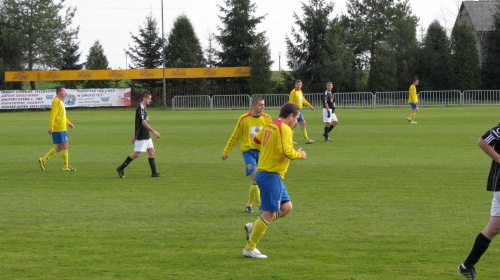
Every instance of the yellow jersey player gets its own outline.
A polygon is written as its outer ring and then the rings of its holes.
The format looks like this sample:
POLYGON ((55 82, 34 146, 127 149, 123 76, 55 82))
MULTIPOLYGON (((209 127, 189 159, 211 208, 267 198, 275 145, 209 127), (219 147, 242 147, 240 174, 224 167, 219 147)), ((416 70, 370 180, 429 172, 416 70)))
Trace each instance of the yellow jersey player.
POLYGON ((410 123, 411 124, 416 124, 418 123, 414 121, 416 114, 419 110, 418 104, 419 100, 418 99, 416 87, 419 83, 419 79, 415 79, 412 85, 410 86, 409 91, 409 102, 412 109, 412 113, 410 115, 407 119, 410 123))
POLYGON ((39 158, 40 169, 45 172, 45 165, 47 161, 61 151, 63 161, 62 168, 63 171, 76 171, 76 169, 69 166, 68 163, 69 159, 68 148, 68 139, 67 126, 74 129, 74 125, 66 118, 66 111, 63 100, 66 95, 66 89, 60 85, 56 89, 56 96, 53 100, 49 120, 49 128, 48 133, 52 136, 53 142, 57 146, 49 151, 43 158, 39 158))
POLYGON ((239 118, 235 128, 224 149, 222 155, 222 160, 226 160, 229 153, 237 142, 241 139, 240 150, 242 152, 246 167, 246 176, 251 176, 251 184, 249 192, 249 197, 246 208, 246 213, 253 213, 252 205, 255 201, 259 209, 261 204, 260 197, 260 192, 257 184, 255 180, 255 172, 259 157, 259 151, 251 146, 254 136, 267 124, 272 121, 271 117, 263 112, 265 107, 265 102, 263 98, 259 97, 255 97, 252 101, 252 111, 242 115, 239 118))
POLYGON ((300 159, 306 159, 306 153, 300 148, 296 151, 293 146, 293 129, 297 124, 297 120, 301 112, 295 103, 287 103, 280 109, 279 120, 270 123, 255 136, 253 145, 259 149, 261 154, 259 160, 256 172, 256 181, 260 188, 262 204, 261 206, 262 214, 255 222, 246 224, 245 228, 247 235, 247 243, 243 251, 243 256, 251 258, 267 258, 267 256, 262 254, 256 247, 259 241, 265 233, 271 222, 288 214, 292 209, 292 203, 283 182, 284 177, 289 165, 289 160, 300 159))
POLYGON ((289 101, 287 102, 293 103, 297 105, 300 111, 300 114, 298 119, 298 123, 300 123, 301 127, 302 133, 306 141, 306 144, 310 144, 314 143, 314 140, 310 139, 309 139, 306 128, 306 122, 302 112, 303 105, 305 105, 309 107, 314 111, 315 109, 305 98, 303 95, 302 89, 302 81, 298 80, 295 83, 295 88, 290 92, 289 101))

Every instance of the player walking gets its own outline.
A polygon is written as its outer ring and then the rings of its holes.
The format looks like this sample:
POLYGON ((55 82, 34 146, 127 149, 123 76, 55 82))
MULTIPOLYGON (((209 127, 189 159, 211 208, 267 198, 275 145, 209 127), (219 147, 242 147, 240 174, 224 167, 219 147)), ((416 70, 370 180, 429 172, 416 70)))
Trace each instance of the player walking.
POLYGON ((251 143, 256 134, 267 124, 272 121, 271 117, 263 112, 265 107, 265 102, 263 98, 259 97, 255 97, 252 101, 252 109, 251 111, 240 116, 232 134, 229 139, 222 153, 222 160, 226 160, 228 158, 228 154, 241 137, 240 151, 242 152, 246 167, 246 176, 251 176, 251 184, 249 192, 249 197, 246 208, 246 213, 253 213, 252 205, 255 201, 259 209, 261 205, 260 193, 259 188, 255 180, 255 172, 257 165, 260 151, 251 147, 251 143))
POLYGON ((475 265, 488 248, 490 243, 494 237, 500 233, 500 124, 486 132, 483 136, 479 138, 478 143, 479 147, 492 159, 492 162, 487 183, 487 191, 493 192, 493 197, 490 214, 490 219, 487 225, 477 236, 470 254, 464 262, 458 266, 458 272, 465 276, 468 280, 475 280, 476 276, 475 265))
POLYGON ((410 86, 409 91, 409 103, 412 109, 412 113, 410 115, 407 119, 410 123, 411 124, 416 124, 418 123, 414 121, 416 115, 419 110, 418 103, 419 102, 417 94, 416 87, 419 83, 419 79, 415 79, 412 85, 410 86))
POLYGON ((323 101, 324 101, 323 106, 323 120, 325 124, 324 131, 325 142, 334 142, 329 138, 329 134, 334 127, 338 124, 338 120, 335 111, 335 96, 332 91, 333 87, 333 82, 328 82, 326 85, 326 91, 324 92, 323 101))
POLYGON ((314 140, 310 139, 309 139, 306 128, 306 122, 302 112, 303 105, 305 105, 309 107, 314 111, 315 109, 305 98, 303 95, 302 89, 302 81, 298 80, 295 83, 295 88, 290 92, 289 99, 288 103, 289 102, 293 103, 297 105, 300 111, 300 114, 298 120, 301 126, 301 130, 304 137, 306 141, 306 144, 310 144, 314 143, 314 140))
POLYGON ((45 171, 45 165, 47 161, 58 153, 61 152, 63 162, 62 167, 62 171, 76 171, 76 169, 69 166, 68 164, 69 160, 68 147, 68 139, 67 126, 74 129, 74 125, 67 119, 65 106, 63 100, 66 95, 66 89, 59 85, 56 89, 56 96, 53 100, 49 120, 49 128, 48 133, 52 136, 53 142, 57 146, 49 151, 44 157, 38 159, 42 171, 45 171))
POLYGON ((243 251, 243 256, 251 258, 267 258, 267 256, 262 254, 256 247, 259 241, 265 233, 271 222, 288 214, 292 209, 292 203, 283 182, 284 175, 287 171, 290 160, 306 158, 306 153, 300 148, 296 151, 293 146, 293 128, 297 125, 297 121, 300 111, 297 105, 293 103, 287 103, 280 109, 279 120, 272 122, 266 126, 254 137, 254 144, 260 151, 260 156, 257 168, 256 177, 256 181, 260 187, 262 204, 261 206, 262 212, 259 218, 253 223, 247 223, 245 227, 247 234, 247 243, 243 251))
POLYGON ((134 152, 129 155, 123 163, 123 164, 116 169, 120 178, 125 178, 124 170, 131 162, 133 160, 140 156, 141 152, 148 152, 149 156, 148 160, 152 173, 151 177, 164 177, 164 175, 157 172, 156 168, 155 159, 155 151, 152 140, 150 136, 149 132, 152 132, 158 139, 162 136, 149 125, 149 121, 147 113, 146 108, 151 102, 152 97, 150 93, 146 91, 142 96, 142 100, 136 110, 135 123, 135 133, 132 139, 132 144, 134 144, 134 152))

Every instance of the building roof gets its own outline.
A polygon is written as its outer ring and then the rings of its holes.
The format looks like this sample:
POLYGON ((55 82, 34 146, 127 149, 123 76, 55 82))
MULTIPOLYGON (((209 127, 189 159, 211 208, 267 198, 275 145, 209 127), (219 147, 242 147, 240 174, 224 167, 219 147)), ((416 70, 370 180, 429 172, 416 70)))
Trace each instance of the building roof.
POLYGON ((473 28, 476 32, 489 31, 494 30, 494 17, 495 13, 499 11, 500 7, 500 1, 463 1, 457 18, 456 23, 462 22, 468 17, 473 28))

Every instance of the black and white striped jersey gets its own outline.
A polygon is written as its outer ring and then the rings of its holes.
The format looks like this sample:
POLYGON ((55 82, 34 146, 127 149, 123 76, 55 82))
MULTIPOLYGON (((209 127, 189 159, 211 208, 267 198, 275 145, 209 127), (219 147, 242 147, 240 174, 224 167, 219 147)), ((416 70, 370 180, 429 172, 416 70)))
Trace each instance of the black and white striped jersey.
MULTIPOLYGON (((491 165, 490 172, 488 177, 487 188, 488 191, 500 191, 500 164, 493 160, 491 165)), ((500 154, 500 124, 486 132, 482 137, 484 141, 494 148, 495 151, 500 154)))

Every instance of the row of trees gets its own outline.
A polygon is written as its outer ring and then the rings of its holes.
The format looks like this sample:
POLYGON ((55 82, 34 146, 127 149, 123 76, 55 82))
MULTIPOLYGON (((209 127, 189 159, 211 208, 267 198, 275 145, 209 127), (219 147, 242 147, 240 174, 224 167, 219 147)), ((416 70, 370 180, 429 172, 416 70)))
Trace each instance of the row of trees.
MULTIPOLYGON (((415 76, 421 79, 420 89, 444 90, 449 89, 498 89, 500 84, 497 74, 500 70, 500 15, 496 16, 494 31, 489 34, 484 60, 480 65, 473 34, 466 25, 455 25, 449 38, 443 27, 436 21, 429 26, 421 41, 417 40, 417 30, 418 18, 413 14, 408 0, 347 0, 347 13, 333 18, 334 2, 325 0, 310 0, 302 3, 303 17, 293 14, 296 20, 289 36, 285 37, 287 48, 287 63, 291 71, 283 73, 287 85, 297 78, 308 84, 323 84, 327 81, 333 81, 337 91, 383 91, 406 90, 415 76)), ((249 86, 251 93, 283 92, 287 89, 282 84, 271 81, 271 60, 269 44, 265 32, 257 32, 257 27, 266 16, 255 16, 256 6, 249 0, 226 0, 219 6, 221 23, 216 32, 209 36, 207 47, 203 49, 187 15, 180 15, 174 21, 173 27, 165 41, 160 36, 157 21, 150 14, 137 34, 131 34, 131 42, 125 52, 131 59, 130 68, 161 68, 163 59, 167 68, 251 66, 251 78, 192 80, 168 80, 169 86, 197 84, 235 84, 249 86)), ((79 28, 70 28, 77 8, 63 7, 63 1, 57 4, 50 0, 4 0, 0 5, 0 67, 1 81, 4 71, 47 69, 75 70, 82 69, 108 69, 108 62, 101 44, 97 41, 90 49, 85 63, 81 64, 78 42, 79 28)), ((161 87, 162 80, 134 80, 130 85, 138 87, 161 87)), ((84 88, 114 86, 112 81, 85 81, 84 88)), ((19 84, 7 83, 11 87, 18 88, 19 84)), ((77 86, 74 81, 69 86, 77 86)))

